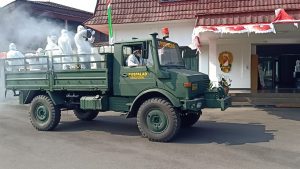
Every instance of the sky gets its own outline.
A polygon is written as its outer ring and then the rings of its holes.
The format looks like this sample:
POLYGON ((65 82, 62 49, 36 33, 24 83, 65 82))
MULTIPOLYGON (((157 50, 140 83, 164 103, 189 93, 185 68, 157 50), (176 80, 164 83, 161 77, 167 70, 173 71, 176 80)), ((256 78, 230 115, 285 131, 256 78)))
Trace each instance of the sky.
MULTIPOLYGON (((97 0, 36 0, 39 1, 49 1, 51 2, 60 4, 68 6, 79 9, 87 11, 93 13, 97 2, 97 0)), ((2 7, 15 0, 0 0, 0 7, 2 7)))

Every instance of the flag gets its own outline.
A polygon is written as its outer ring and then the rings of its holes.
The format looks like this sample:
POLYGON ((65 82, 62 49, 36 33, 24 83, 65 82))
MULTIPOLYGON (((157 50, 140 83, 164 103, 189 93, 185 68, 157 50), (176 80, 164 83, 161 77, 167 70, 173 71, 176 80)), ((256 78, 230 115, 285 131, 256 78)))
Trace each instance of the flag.
POLYGON ((113 0, 106 0, 107 10, 108 20, 109 36, 109 43, 112 44, 113 44, 113 35, 112 20, 112 12, 111 1, 113 0))

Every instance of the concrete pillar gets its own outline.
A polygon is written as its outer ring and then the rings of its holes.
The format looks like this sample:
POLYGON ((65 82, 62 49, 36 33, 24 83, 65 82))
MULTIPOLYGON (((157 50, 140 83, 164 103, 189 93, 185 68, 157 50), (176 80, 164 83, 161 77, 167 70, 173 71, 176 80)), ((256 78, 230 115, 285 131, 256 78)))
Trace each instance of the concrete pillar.
POLYGON ((217 41, 216 39, 212 39, 210 40, 209 41, 209 60, 208 58, 209 62, 209 76, 210 80, 215 84, 213 85, 217 85, 218 80, 218 76, 217 72, 218 66, 217 45, 217 41))
POLYGON ((204 74, 209 74, 209 60, 208 62, 209 56, 208 58, 209 52, 209 46, 207 45, 203 45, 201 48, 201 54, 199 54, 199 72, 206 73, 204 74))

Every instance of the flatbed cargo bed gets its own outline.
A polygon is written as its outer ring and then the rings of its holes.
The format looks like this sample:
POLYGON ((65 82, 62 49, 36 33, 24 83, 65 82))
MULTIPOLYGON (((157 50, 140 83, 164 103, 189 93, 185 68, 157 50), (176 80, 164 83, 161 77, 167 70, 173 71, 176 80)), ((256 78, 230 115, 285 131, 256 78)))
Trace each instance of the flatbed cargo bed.
MULTIPOLYGON (((88 64, 96 64, 99 66, 89 69, 66 69, 68 70, 59 69, 57 70, 52 68, 58 65, 67 64, 80 64, 80 62, 57 63, 51 64, 53 59, 47 57, 47 63, 43 64, 34 64, 16 65, 23 68, 16 71, 7 71, 10 65, 6 65, 5 78, 6 85, 6 89, 15 90, 38 90, 53 91, 57 90, 76 91, 100 91, 105 92, 109 89, 108 78, 108 70, 105 65, 105 61, 93 61, 88 64), (32 66, 37 66, 44 67, 44 69, 31 69, 32 66)), ((40 57, 31 57, 29 58, 23 58, 25 64, 28 59, 35 59, 40 57)), ((74 55, 73 57, 78 57, 78 55, 74 55)), ((7 59, 10 60, 18 60, 16 59, 7 59)), ((17 67, 15 65, 11 67, 17 67)), ((9 69, 12 70, 12 68, 9 69)))

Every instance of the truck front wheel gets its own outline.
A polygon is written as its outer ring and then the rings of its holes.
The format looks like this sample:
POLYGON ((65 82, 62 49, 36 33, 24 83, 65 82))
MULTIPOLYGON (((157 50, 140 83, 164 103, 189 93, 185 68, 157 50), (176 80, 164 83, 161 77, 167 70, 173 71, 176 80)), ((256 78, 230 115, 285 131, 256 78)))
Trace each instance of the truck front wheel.
POLYGON ((57 108, 56 108, 51 99, 47 96, 43 95, 38 95, 40 96, 37 96, 32 100, 29 114, 32 125, 38 130, 43 131, 47 131, 52 130, 57 126, 60 121, 61 115, 61 111, 57 108))
POLYGON ((88 110, 76 109, 77 110, 73 110, 76 117, 81 120, 86 121, 90 121, 94 119, 98 116, 99 111, 92 110, 88 110))
POLYGON ((189 127, 195 124, 199 119, 202 113, 200 112, 185 112, 187 113, 182 113, 180 117, 181 117, 181 127, 189 127))
POLYGON ((137 124, 140 131, 143 136, 148 137, 149 140, 152 141, 162 142, 166 142, 172 139, 177 133, 180 127, 181 121, 179 114, 169 101, 166 100, 162 98, 153 98, 144 102, 140 107, 137 114, 137 124))

